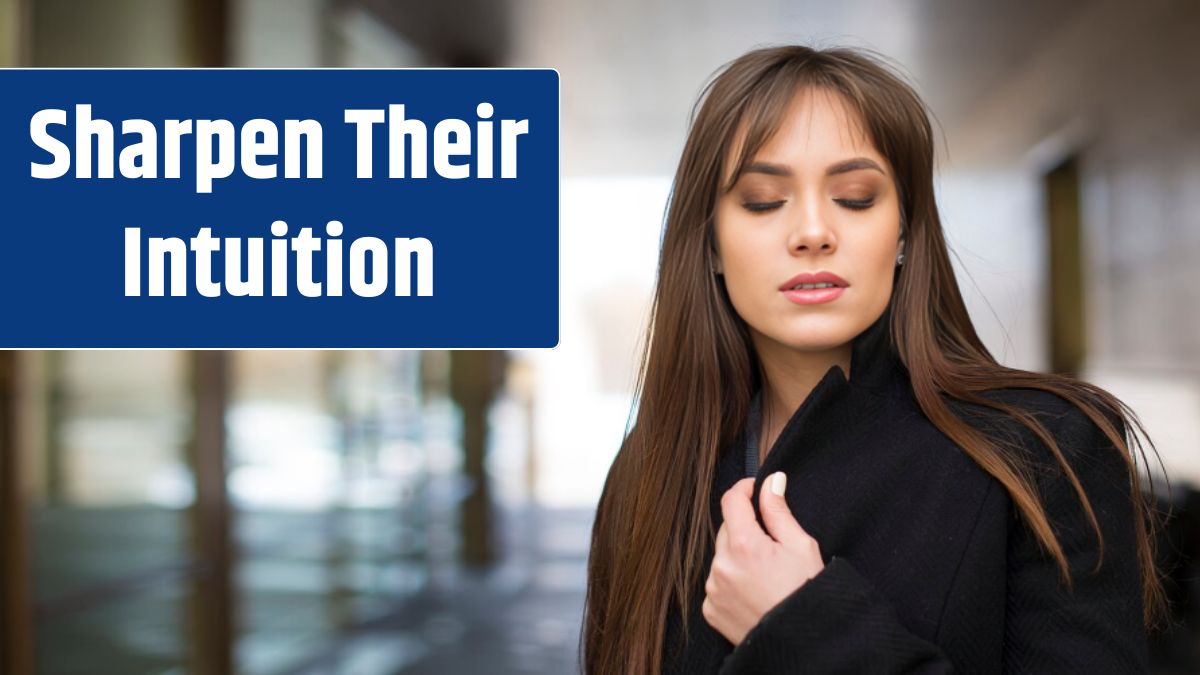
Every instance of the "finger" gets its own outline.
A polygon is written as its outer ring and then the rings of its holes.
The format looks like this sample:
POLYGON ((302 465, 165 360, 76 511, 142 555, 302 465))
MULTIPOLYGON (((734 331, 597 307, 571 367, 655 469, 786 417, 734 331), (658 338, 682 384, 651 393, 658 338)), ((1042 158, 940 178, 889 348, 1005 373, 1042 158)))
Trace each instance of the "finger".
POLYGON ((729 491, 735 491, 741 493, 747 500, 752 499, 755 479, 754 477, 746 477, 736 482, 734 485, 729 488, 729 491))
POLYGON ((714 541, 714 549, 719 552, 727 543, 728 535, 727 524, 723 523, 719 528, 714 541))
POLYGON ((796 545, 805 541, 809 536, 795 518, 783 495, 786 485, 786 473, 779 471, 768 476, 759 492, 759 506, 767 532, 775 540, 786 546, 796 545))
POLYGON ((749 536, 756 532, 762 533, 762 529, 758 525, 751 500, 754 478, 746 478, 736 482, 721 498, 721 508, 724 521, 729 527, 731 535, 745 533, 749 536))

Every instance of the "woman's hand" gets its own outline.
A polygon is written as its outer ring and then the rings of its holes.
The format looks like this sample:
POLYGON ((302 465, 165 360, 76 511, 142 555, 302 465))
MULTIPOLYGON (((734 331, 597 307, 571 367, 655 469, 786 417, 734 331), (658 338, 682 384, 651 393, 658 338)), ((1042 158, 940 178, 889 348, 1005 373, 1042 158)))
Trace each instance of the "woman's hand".
POLYGON ((777 471, 765 480, 759 496, 759 504, 767 532, 759 526, 751 502, 754 478, 743 478, 722 496, 721 505, 724 521, 716 536, 714 557, 706 583, 702 612, 706 621, 736 646, 768 611, 822 570, 824 566, 818 543, 795 520, 783 496, 787 475, 777 471))

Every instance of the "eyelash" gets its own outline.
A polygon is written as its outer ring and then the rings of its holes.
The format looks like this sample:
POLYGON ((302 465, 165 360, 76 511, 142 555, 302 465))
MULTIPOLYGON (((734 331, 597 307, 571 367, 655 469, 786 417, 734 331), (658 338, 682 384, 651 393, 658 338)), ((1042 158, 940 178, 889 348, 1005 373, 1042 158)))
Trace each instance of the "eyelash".
MULTIPOLYGON (((762 203, 750 202, 743 203, 744 208, 752 212, 759 213, 772 210, 784 204, 786 200, 762 203)), ((843 199, 834 201, 851 210, 865 210, 871 207, 874 202, 873 198, 861 200, 855 200, 843 199)))

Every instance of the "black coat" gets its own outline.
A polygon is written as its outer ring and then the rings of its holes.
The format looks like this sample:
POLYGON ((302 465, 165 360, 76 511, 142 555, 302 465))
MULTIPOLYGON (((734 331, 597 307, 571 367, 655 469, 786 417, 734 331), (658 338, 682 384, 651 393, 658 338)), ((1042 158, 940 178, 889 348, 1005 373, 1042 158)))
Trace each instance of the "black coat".
MULTIPOLYGON (((716 528, 722 521, 719 497, 744 475, 755 475, 754 509, 765 477, 778 470, 787 472, 786 498, 794 516, 819 544, 825 568, 769 611, 736 648, 706 623, 701 613, 703 578, 694 591, 689 623, 690 641, 683 645, 679 611, 671 609, 664 638, 664 673, 685 675, 771 673, 1145 673, 1149 666, 1129 483, 1124 463, 1098 427, 1061 397, 1034 390, 996 390, 986 395, 1024 406, 1046 424, 1079 477, 1104 534, 1103 567, 1092 576, 1098 542, 1073 490, 1048 448, 1010 418, 978 417, 980 430, 1005 432, 1045 470, 1037 474, 1037 485, 1073 573, 1074 594, 1061 587, 1057 561, 1041 551, 1005 489, 936 428, 918 408, 908 376, 886 339, 887 312, 853 342, 849 381, 840 367, 832 366, 787 423, 761 467, 748 467, 745 444, 726 449, 719 462, 710 508, 716 528)), ((982 407, 957 404, 962 412, 982 412, 982 407)), ((704 573, 713 556, 710 544, 704 573)))

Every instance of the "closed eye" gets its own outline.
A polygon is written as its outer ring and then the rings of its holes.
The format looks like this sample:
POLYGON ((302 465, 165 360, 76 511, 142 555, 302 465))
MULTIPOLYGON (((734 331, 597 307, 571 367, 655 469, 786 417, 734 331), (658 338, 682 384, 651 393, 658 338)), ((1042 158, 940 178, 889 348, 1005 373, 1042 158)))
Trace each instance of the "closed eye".
POLYGON ((854 210, 864 210, 870 208, 874 202, 872 197, 867 199, 861 200, 840 199, 834 201, 845 207, 854 210))
POLYGON ((775 209, 786 203, 786 200, 778 200, 780 201, 766 202, 744 202, 743 207, 752 212, 763 212, 775 209))
MULTIPOLYGON (((744 202, 743 207, 749 211, 757 213, 770 211, 778 208, 786 203, 786 199, 772 202, 744 202)), ((873 207, 874 201, 873 197, 861 200, 841 199, 833 200, 837 203, 852 210, 865 210, 873 207)))

